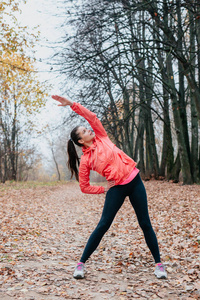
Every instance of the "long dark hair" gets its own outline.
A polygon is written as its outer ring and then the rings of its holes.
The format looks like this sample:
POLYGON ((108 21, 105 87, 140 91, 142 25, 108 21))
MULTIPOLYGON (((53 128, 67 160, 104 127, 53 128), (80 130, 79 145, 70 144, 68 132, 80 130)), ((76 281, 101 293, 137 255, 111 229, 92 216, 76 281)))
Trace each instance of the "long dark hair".
POLYGON ((68 154, 68 168, 70 169, 71 173, 71 178, 75 175, 76 180, 79 181, 79 174, 78 167, 80 163, 80 159, 79 158, 74 144, 75 144, 80 147, 84 146, 77 141, 80 139, 79 134, 78 136, 77 131, 80 126, 76 126, 71 132, 69 141, 68 142, 67 148, 68 154))

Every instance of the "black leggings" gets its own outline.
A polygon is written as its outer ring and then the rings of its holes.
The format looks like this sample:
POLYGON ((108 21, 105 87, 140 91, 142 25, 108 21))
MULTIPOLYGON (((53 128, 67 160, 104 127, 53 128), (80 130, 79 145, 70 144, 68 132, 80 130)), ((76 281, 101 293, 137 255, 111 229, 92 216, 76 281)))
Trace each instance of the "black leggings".
POLYGON ((151 224, 148 212, 147 198, 145 188, 139 174, 131 181, 131 182, 125 185, 121 185, 115 186, 109 189, 107 193, 103 210, 101 218, 96 228, 91 235, 84 250, 83 254, 80 261, 85 263, 98 246, 103 236, 111 225, 118 211, 122 205, 124 201, 126 196, 128 196, 137 216, 138 221, 140 226, 143 231, 146 242, 153 256, 156 263, 160 262, 160 257, 158 245, 156 236, 151 224))

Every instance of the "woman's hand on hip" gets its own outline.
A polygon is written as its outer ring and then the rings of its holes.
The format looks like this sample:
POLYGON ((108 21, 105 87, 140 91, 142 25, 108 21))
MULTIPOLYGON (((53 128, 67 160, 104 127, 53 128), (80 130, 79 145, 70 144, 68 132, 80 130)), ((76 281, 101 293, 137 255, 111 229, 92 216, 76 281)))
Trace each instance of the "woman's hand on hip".
POLYGON ((111 187, 115 186, 115 180, 109 180, 111 181, 107 181, 107 188, 106 186, 104 192, 106 193, 111 187))
POLYGON ((73 102, 63 97, 56 95, 52 95, 52 98, 57 101, 61 103, 57 105, 60 106, 68 106, 66 105, 72 106, 73 104, 73 102))

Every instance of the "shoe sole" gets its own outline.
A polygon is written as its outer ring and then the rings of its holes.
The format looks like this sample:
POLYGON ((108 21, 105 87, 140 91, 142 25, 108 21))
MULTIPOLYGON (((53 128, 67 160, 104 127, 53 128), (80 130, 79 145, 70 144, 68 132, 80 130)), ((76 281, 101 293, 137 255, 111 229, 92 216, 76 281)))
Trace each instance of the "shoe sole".
POLYGON ((155 274, 155 276, 159 279, 167 279, 167 276, 164 275, 158 276, 155 274))
POLYGON ((72 276, 76 279, 84 279, 85 277, 86 276, 77 275, 76 276, 72 276))

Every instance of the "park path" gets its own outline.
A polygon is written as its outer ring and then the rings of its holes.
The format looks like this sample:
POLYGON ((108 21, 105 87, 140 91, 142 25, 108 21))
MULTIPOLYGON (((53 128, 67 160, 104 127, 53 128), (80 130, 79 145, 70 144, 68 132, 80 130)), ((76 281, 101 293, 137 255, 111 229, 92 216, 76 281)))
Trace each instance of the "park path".
POLYGON ((80 192, 78 184, 73 182, 51 187, 39 187, 24 189, 0 189, 1 242, 0 247, 0 300, 18 299, 27 300, 48 300, 63 299, 98 300, 107 299, 111 300, 140 299, 161 299, 180 300, 200 299, 200 246, 198 241, 200 234, 200 185, 186 186, 166 182, 150 181, 145 183, 148 195, 150 216, 157 235, 163 260, 168 272, 168 280, 157 280, 153 274, 154 268, 152 258, 145 244, 143 236, 136 220, 135 214, 128 200, 124 203, 109 231, 105 235, 99 247, 87 263, 87 277, 82 280, 75 280, 72 276, 76 264, 82 252, 87 239, 99 220, 104 201, 104 195, 87 195, 80 192))

